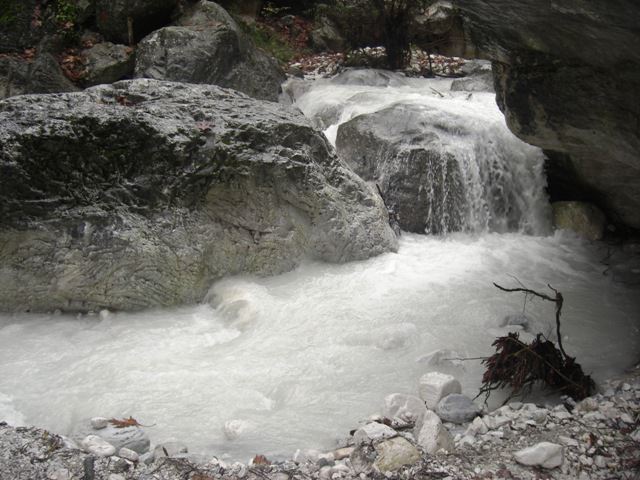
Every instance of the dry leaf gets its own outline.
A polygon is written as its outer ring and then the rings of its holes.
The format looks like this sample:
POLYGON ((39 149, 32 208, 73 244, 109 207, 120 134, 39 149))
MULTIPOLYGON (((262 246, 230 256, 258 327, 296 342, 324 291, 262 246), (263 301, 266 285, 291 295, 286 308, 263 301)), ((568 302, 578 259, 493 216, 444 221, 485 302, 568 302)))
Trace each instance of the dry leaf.
POLYGON ((271 463, 265 456, 261 455, 257 455, 253 458, 252 463, 254 465, 271 465, 271 463))
POLYGON ((142 427, 143 425, 139 424, 137 420, 130 416, 129 418, 120 420, 113 418, 109 420, 109 424, 110 422, 116 428, 138 427, 142 427))

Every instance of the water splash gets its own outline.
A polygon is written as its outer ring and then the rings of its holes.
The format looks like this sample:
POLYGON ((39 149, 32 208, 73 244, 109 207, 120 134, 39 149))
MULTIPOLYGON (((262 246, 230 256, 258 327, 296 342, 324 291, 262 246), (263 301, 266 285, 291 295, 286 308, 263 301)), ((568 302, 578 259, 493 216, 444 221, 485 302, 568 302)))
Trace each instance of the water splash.
POLYGON ((297 90, 296 105, 321 128, 345 160, 365 179, 379 184, 387 200, 399 211, 403 228, 413 232, 446 233, 453 231, 481 232, 486 231, 502 232, 517 231, 532 234, 547 234, 550 230, 550 210, 545 192, 544 157, 542 151, 519 140, 508 129, 492 93, 482 92, 451 91, 451 80, 407 78, 400 74, 371 70, 350 70, 332 79, 320 80, 297 90))

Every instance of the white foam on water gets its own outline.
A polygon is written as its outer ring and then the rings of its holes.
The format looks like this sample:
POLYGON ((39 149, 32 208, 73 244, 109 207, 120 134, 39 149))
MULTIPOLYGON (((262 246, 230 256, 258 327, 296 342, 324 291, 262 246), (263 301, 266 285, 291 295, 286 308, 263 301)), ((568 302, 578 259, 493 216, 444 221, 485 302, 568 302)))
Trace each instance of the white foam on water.
MULTIPOLYGON (((572 236, 535 237, 518 234, 488 234, 473 236, 459 234, 446 237, 403 235, 399 252, 345 265, 307 264, 290 273, 270 278, 236 277, 223 280, 213 286, 208 304, 171 310, 76 317, 26 314, 0 317, 0 391, 9 396, 0 397, 0 419, 38 425, 66 434, 82 418, 98 415, 121 418, 131 415, 142 423, 157 425, 148 429, 154 442, 175 438, 187 443, 192 451, 231 455, 244 461, 258 453, 274 456, 291 456, 297 448, 329 448, 362 418, 379 411, 384 395, 395 392, 417 393, 417 380, 428 368, 418 359, 435 350, 448 348, 466 357, 486 356, 505 316, 523 311, 523 296, 497 291, 492 281, 515 287, 514 275, 530 288, 544 290, 548 282, 564 294, 563 327, 565 349, 598 379, 621 370, 637 359, 640 337, 636 321, 640 312, 636 293, 603 274, 603 248, 586 244, 572 236), (235 440, 228 440, 222 431, 229 420, 242 420, 243 429, 235 440)), ((526 305, 526 312, 539 323, 554 325, 554 305, 536 300, 526 305)), ((481 371, 479 362, 466 362, 462 380, 466 394, 476 395, 481 371)))
MULTIPOLYGON (((612 280, 601 261, 607 254, 604 245, 592 245, 566 233, 549 236, 539 151, 523 144, 508 132, 491 94, 448 92, 449 80, 423 80, 361 72, 328 85, 319 82, 296 102, 309 116, 335 126, 361 113, 373 112, 399 101, 427 105, 452 133, 462 121, 466 140, 451 141, 448 148, 491 162, 496 155, 502 163, 499 168, 522 193, 524 219, 518 231, 533 231, 540 237, 514 233, 488 233, 487 225, 471 229, 474 233, 433 236, 403 235, 398 252, 344 265, 308 263, 287 274, 266 278, 243 276, 224 279, 214 285, 203 305, 138 313, 108 313, 80 316, 30 314, 0 315, 0 420, 41 426, 65 434, 79 421, 92 416, 131 417, 146 425, 154 443, 176 438, 188 444, 192 451, 247 460, 257 453, 271 457, 290 456, 299 448, 328 449, 366 416, 379 412, 384 396, 396 392, 416 394, 418 377, 433 367, 424 356, 444 348, 465 357, 488 356, 494 336, 506 333, 504 318, 526 312, 531 324, 550 332, 554 330, 554 304, 536 299, 524 305, 522 295, 499 292, 491 282, 517 287, 516 276, 528 288, 544 291, 548 282, 564 294, 562 324, 565 347, 598 381, 634 363, 640 350, 638 290, 612 280), (447 93, 442 97, 431 89, 447 93)), ((478 360, 444 365, 461 378, 465 393, 475 396, 483 372, 478 360)), ((483 182, 481 173, 472 181, 483 182)))

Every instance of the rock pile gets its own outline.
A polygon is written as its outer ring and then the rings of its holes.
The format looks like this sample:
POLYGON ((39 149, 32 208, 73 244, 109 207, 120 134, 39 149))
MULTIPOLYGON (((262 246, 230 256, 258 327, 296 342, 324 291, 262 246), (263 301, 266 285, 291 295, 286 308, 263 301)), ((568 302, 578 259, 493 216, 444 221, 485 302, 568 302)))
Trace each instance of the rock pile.
MULTIPOLYGON (((247 464, 225 462, 219 459, 190 454, 184 444, 173 442, 137 449, 116 445, 108 432, 114 428, 99 417, 81 425, 89 433, 78 442, 35 428, 13 428, 0 423, 0 465, 4 465, 1 478, 40 478, 54 480, 69 480, 73 478, 101 478, 111 480, 161 478, 167 480, 226 479, 269 480, 306 479, 412 479, 419 478, 462 479, 529 479, 548 478, 567 480, 631 478, 639 473, 637 460, 640 456, 640 368, 624 378, 607 382, 600 393, 576 404, 568 398, 556 405, 538 405, 531 403, 512 402, 491 412, 478 413, 473 420, 458 424, 443 421, 434 411, 427 409, 424 397, 396 393, 384 398, 381 415, 374 415, 330 452, 298 451, 291 460, 271 462, 259 456, 247 464)), ((424 377, 419 381, 422 391, 445 393, 438 405, 469 407, 470 400, 460 401, 461 394, 447 392, 439 387, 453 384, 446 375, 430 375, 431 385, 424 377)), ((141 427, 128 427, 122 437, 146 438, 141 427)))

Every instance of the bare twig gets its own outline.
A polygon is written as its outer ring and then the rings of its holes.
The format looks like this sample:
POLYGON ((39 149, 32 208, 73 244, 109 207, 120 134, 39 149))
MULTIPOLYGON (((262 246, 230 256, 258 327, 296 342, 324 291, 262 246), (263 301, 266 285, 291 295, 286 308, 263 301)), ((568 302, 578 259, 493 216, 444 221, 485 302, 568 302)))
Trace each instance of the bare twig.
POLYGON ((563 303, 563 297, 561 293, 548 284, 547 286, 555 293, 555 297, 552 297, 527 288, 517 288, 509 289, 501 286, 494 282, 494 286, 499 289, 506 292, 522 292, 538 297, 556 304, 556 325, 558 345, 561 352, 565 359, 570 358, 566 353, 563 347, 560 329, 560 320, 563 303))

